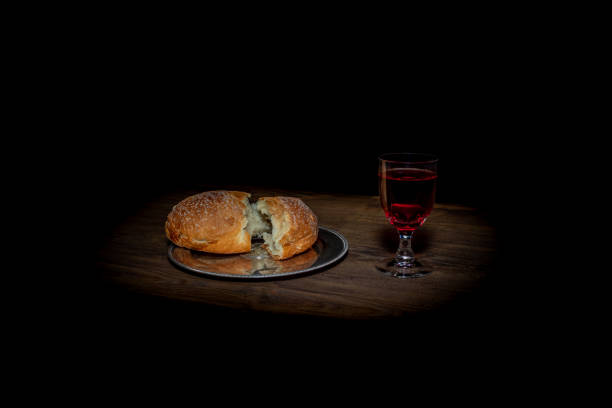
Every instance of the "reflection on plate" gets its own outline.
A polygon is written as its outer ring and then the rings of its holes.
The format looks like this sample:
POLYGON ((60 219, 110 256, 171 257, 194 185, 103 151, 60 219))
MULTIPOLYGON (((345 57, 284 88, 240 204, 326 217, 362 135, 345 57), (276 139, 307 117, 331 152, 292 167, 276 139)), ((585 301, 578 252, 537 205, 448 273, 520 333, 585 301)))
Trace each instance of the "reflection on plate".
POLYGON ((192 272, 215 276, 237 278, 260 278, 293 275, 313 271, 329 265, 343 257, 348 250, 348 242, 340 233, 324 227, 319 227, 318 239, 310 250, 286 260, 278 261, 271 258, 262 246, 262 243, 254 243, 251 252, 245 254, 227 255, 212 254, 183 248, 170 243, 168 254, 169 259, 176 265, 192 272))

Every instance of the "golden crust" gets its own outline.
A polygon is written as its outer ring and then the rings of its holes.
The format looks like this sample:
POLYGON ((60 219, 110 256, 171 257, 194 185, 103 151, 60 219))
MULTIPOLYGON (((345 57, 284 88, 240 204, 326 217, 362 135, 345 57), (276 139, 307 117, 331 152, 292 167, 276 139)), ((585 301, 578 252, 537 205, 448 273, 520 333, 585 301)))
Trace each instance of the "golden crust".
POLYGON ((283 260, 308 250, 316 242, 318 235, 318 221, 317 217, 314 213, 301 199, 293 197, 264 197, 259 200, 264 201, 267 207, 274 224, 276 224, 276 228, 280 228, 285 232, 277 239, 281 249, 280 254, 273 254, 269 251, 271 256, 277 260, 283 260))
POLYGON ((167 218, 165 226, 166 236, 174 243, 179 246, 205 252, 225 254, 249 252, 251 248, 251 237, 244 228, 246 224, 246 208, 250 194, 236 191, 224 191, 220 190, 200 193, 186 198, 173 207, 167 218))

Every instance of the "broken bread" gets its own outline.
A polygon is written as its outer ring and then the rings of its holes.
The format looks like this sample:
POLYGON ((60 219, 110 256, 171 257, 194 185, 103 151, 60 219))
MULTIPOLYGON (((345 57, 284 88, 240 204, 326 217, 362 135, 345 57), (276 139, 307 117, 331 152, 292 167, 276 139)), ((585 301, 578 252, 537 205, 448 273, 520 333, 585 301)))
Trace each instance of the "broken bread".
POLYGON ((257 200, 256 207, 257 211, 270 220, 271 231, 263 231, 262 236, 265 242, 265 247, 272 258, 277 260, 286 259, 303 252, 310 248, 317 239, 318 227, 318 219, 309 207, 299 198, 291 197, 264 197, 257 200))
POLYGON ((299 198, 291 197, 263 197, 253 203, 249 200, 250 194, 244 192, 219 190, 200 193, 186 198, 173 207, 167 218, 165 229, 168 239, 179 246, 200 251, 221 254, 245 253, 251 251, 251 239, 256 238, 264 238, 264 247, 274 260, 284 260, 307 250, 317 241, 318 227, 318 219, 309 207, 299 198))

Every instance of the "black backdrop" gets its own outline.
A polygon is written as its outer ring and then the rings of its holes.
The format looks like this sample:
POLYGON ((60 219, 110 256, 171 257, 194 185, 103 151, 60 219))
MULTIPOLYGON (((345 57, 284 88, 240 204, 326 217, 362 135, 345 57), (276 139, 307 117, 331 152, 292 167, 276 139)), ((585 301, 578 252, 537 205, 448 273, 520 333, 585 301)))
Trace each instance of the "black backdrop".
POLYGON ((181 42, 152 41, 134 44, 117 37, 113 48, 101 47, 83 56, 69 71, 74 88, 58 91, 70 100, 63 114, 59 139, 64 135, 77 136, 66 144, 72 155, 67 176, 104 208, 106 213, 146 200, 149 195, 183 186, 237 184, 377 195, 377 156, 384 152, 430 152, 440 156, 438 201, 499 208, 514 160, 524 154, 525 143, 536 130, 523 126, 532 102, 523 95, 525 75, 522 59, 512 59, 504 37, 491 38, 465 29, 462 35, 437 36, 433 33, 410 46, 411 56, 384 42, 374 43, 365 38, 343 43, 324 42, 315 50, 301 39, 295 44, 278 37, 276 46, 253 46, 248 39, 230 46, 210 41, 198 53, 181 42))
MULTIPOLYGON (((357 70, 350 66, 319 68, 316 72, 290 67, 266 72, 253 66, 238 69, 190 70, 184 73, 164 63, 152 70, 141 64, 134 68, 128 64, 117 67, 98 67, 93 77, 84 79, 82 88, 69 96, 73 99, 62 123, 69 138, 56 137, 52 144, 65 148, 69 160, 57 164, 70 186, 69 193, 76 199, 70 207, 71 219, 76 221, 68 233, 86 230, 87 239, 79 243, 88 257, 77 269, 80 276, 88 274, 96 253, 96 245, 106 240, 114 225, 158 195, 170 192, 239 185, 286 189, 377 195, 377 155, 386 152, 425 152, 440 156, 437 202, 455 203, 484 208, 497 228, 502 245, 505 231, 512 229, 512 203, 516 198, 514 170, 525 157, 525 140, 532 136, 522 125, 523 106, 517 98, 512 78, 495 70, 461 64, 449 66, 429 64, 410 71, 385 65, 371 71, 366 65, 357 70)), ((101 289, 102 310, 117 301, 101 289)), ((144 300, 129 297, 118 307, 138 305, 144 300)), ((162 303, 155 312, 165 311, 167 305, 162 303)))
MULTIPOLYGON (((466 38, 467 27, 445 33, 434 44, 428 42, 439 28, 433 26, 411 41, 400 45, 377 41, 349 40, 307 47, 297 43, 272 44, 267 51, 243 38, 238 41, 249 53, 234 44, 220 44, 217 38, 199 43, 195 48, 178 49, 181 41, 157 41, 149 36, 133 43, 120 35, 115 44, 108 44, 108 30, 100 30, 104 48, 89 39, 68 64, 57 63, 62 75, 55 75, 50 66, 63 57, 57 53, 40 65, 48 69, 42 82, 51 89, 35 99, 46 109, 54 108, 49 117, 28 118, 43 126, 46 140, 35 146, 45 158, 54 181, 47 186, 57 198, 53 231, 66 236, 61 249, 92 256, 69 260, 78 277, 90 273, 96 246, 121 219, 163 192, 206 185, 245 185, 377 195, 377 158, 379 153, 395 151, 427 152, 440 156, 437 200, 482 207, 491 213, 502 245, 518 218, 514 205, 524 197, 528 210, 533 203, 521 187, 531 171, 523 163, 533 160, 531 145, 542 132, 542 127, 527 126, 528 121, 539 114, 537 85, 527 92, 523 81, 538 78, 532 57, 545 46, 532 51, 517 46, 486 28, 466 38), (68 197, 57 194, 58 185, 64 187, 68 197), (213 44, 224 50, 225 55, 211 50, 213 44)), ((129 299, 107 313, 106 308, 117 299, 102 302, 77 279, 68 281, 52 300, 65 300, 67 323, 82 339, 84 325, 90 322, 92 337, 106 339, 105 348, 117 342, 142 315, 117 320, 126 305, 138 305, 143 299, 129 299)), ((475 336, 466 335, 473 327, 460 327, 459 323, 429 331, 431 337, 438 335, 444 346, 486 343, 494 348, 491 332, 509 322, 499 308, 474 300, 482 312, 476 322, 485 323, 475 336)), ((49 258, 57 263, 59 252, 36 262, 47 275, 59 281, 65 274, 47 274, 49 258)), ((191 328, 210 322, 196 311, 184 318, 191 328)), ((157 315, 169 305, 163 304, 148 314, 154 334, 159 336, 157 315)), ((374 329, 375 348, 396 340, 374 329)), ((513 312, 527 310, 523 296, 519 302, 507 302, 513 312)), ((311 344, 330 341, 310 334, 311 344)), ((408 326, 402 321, 392 326, 399 333, 408 326)), ((157 337, 147 336, 146 341, 130 343, 141 347, 157 337)), ((416 330, 411 339, 422 339, 426 332, 416 330)), ((505 276, 518 275, 504 263, 505 276)), ((516 27, 504 34, 515 39, 516 27)), ((57 332, 56 320, 49 319, 49 325, 57 332)), ((166 329, 167 338, 176 334, 166 329)))
POLYGON ((348 98, 332 102, 315 99, 295 102, 296 96, 285 101, 252 101, 250 107, 210 108, 211 104, 191 106, 184 102, 174 105, 168 95, 152 101, 139 100, 98 106, 95 112, 84 112, 89 133, 94 135, 78 145, 76 154, 80 171, 70 173, 109 215, 145 201, 152 195, 184 187, 240 185, 288 189, 378 195, 377 177, 378 155, 385 152, 421 152, 437 154, 440 158, 437 202, 450 202, 485 208, 498 213, 504 203, 504 197, 512 193, 510 186, 513 163, 524 155, 519 136, 515 135, 512 119, 484 101, 478 104, 468 99, 451 106, 421 107, 395 100, 382 103, 365 96, 355 102, 348 98))

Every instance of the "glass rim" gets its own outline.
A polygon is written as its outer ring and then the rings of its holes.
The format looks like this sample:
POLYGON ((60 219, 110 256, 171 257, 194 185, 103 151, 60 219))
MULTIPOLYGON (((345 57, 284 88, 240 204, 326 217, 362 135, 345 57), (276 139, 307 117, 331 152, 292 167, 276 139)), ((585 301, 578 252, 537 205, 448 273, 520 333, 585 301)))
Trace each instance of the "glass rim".
POLYGON ((432 154, 426 153, 401 152, 400 152, 395 153, 384 153, 378 156, 378 159, 382 161, 394 163, 400 163, 423 164, 433 164, 439 161, 438 157, 432 154), (384 156, 391 156, 394 155, 400 156, 402 155, 409 156, 419 156, 423 158, 423 160, 395 160, 385 159, 384 156))

